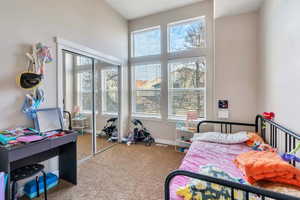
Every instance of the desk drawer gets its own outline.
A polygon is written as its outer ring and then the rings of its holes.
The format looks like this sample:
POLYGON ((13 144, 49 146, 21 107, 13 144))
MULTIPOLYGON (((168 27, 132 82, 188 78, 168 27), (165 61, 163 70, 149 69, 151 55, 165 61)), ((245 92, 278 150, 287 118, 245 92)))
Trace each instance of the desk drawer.
POLYGON ((46 140, 42 141, 29 144, 24 145, 23 147, 14 149, 9 152, 10 161, 14 161, 19 160, 23 158, 25 158, 36 154, 42 152, 49 150, 51 148, 50 143, 50 141, 46 140))
POLYGON ((72 142, 75 142, 77 139, 77 135, 72 133, 73 134, 68 134, 64 136, 51 139, 51 148, 53 148, 64 145, 65 144, 72 142))

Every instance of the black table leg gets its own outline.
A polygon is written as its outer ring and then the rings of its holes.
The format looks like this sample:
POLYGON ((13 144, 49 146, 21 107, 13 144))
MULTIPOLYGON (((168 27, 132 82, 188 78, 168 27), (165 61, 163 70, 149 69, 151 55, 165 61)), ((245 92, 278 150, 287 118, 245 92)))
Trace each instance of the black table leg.
POLYGON ((46 173, 43 171, 42 170, 43 176, 44 190, 44 196, 45 198, 43 199, 47 200, 47 180, 46 173))
POLYGON ((76 141, 67 144, 60 147, 59 158, 59 174, 60 178, 65 180, 75 185, 77 185, 77 145, 76 141))

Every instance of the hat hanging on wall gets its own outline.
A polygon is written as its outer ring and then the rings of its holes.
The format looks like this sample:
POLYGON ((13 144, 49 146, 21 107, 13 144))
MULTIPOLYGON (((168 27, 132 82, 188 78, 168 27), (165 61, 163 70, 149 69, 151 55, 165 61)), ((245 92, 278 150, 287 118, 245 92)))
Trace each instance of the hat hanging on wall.
POLYGON ((41 84, 45 75, 45 65, 52 62, 53 60, 50 47, 47 46, 41 43, 36 43, 38 44, 32 45, 32 50, 30 53, 26 53, 26 57, 28 58, 28 67, 27 71, 20 73, 17 77, 17 85, 23 89, 32 90, 27 94, 25 95, 24 104, 23 102, 22 110, 29 118, 33 119, 35 114, 36 110, 40 107, 44 100, 44 91, 39 87, 41 84))
POLYGON ((42 76, 43 75, 30 72, 22 72, 17 78, 17 82, 20 87, 24 89, 34 89, 40 85, 42 81, 42 76))
POLYGON ((26 89, 33 89, 37 87, 41 84, 44 74, 45 63, 50 63, 54 60, 53 59, 51 52, 50 47, 47 46, 41 43, 37 43, 37 44, 32 46, 32 53, 26 53, 27 58, 29 59, 28 64, 28 71, 26 72, 21 73, 17 78, 17 83, 21 88, 26 89))

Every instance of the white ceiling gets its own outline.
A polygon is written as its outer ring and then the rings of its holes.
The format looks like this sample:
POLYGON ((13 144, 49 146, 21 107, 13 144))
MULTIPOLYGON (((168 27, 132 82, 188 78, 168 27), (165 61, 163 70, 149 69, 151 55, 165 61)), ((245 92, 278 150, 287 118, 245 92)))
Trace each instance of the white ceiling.
POLYGON ((149 15, 168 10, 175 8, 181 7, 186 5, 202 1, 204 0, 106 0, 109 4, 123 16, 127 19, 133 19, 149 15))
POLYGON ((215 18, 226 16, 236 15, 253 11, 258 10, 262 4, 264 0, 215 0, 215 14, 214 12, 215 18))
MULTIPOLYGON (((129 20, 141 17, 146 16, 171 9, 180 7, 194 3, 199 2, 205 0, 105 0, 124 17, 129 20)), ((215 0, 215 12, 214 14, 216 18, 224 16, 236 15, 253 11, 258 10, 264 0, 215 0)))

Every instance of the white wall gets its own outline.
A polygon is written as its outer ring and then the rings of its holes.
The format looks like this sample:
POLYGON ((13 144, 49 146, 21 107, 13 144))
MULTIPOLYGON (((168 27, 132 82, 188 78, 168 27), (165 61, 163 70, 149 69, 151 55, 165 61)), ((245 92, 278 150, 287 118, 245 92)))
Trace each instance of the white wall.
MULTIPOLYGON (((213 61, 212 57, 213 51, 213 33, 212 35, 213 27, 213 5, 212 1, 204 1, 198 3, 167 11, 133 20, 129 21, 129 33, 138 30, 151 27, 160 25, 162 31, 161 36, 163 41, 167 41, 167 24, 170 23, 186 19, 202 16, 206 16, 207 28, 207 56, 207 65, 211 73, 209 74, 207 82, 211 82, 213 70, 213 61)), ((168 121, 168 116, 167 112, 168 102, 166 91, 167 87, 167 80, 162 80, 161 87, 162 92, 161 99, 161 111, 162 119, 142 119, 145 125, 156 139, 162 139, 166 142, 174 140, 175 130, 176 121, 168 121)), ((166 53, 162 53, 161 57, 157 59, 162 62, 162 74, 167 74, 167 57, 166 53)), ((213 117, 212 112, 211 104, 212 100, 210 100, 207 107, 210 112, 207 114, 209 118, 213 117)), ((162 42, 162 48, 165 50, 162 52, 166 52, 167 46, 166 47, 167 42, 162 42)), ((212 90, 208 90, 208 96, 212 96, 212 90)), ((129 36, 129 41, 131 39, 129 36)))
MULTIPOLYGON (((26 63, 25 53, 30 50, 30 46, 34 43, 41 42, 45 43, 51 47, 55 58, 55 48, 54 37, 58 36, 63 38, 86 46, 108 55, 111 55, 120 59, 126 63, 128 55, 128 25, 126 20, 115 11, 103 0, 54 0, 50 1, 30 0, 25 1, 13 0, 2 0, 0 8, 0 25, 1 29, 0 48, 0 63, 1 67, 0 80, 0 94, 1 98, 0 108, 1 112, 0 119, 0 129, 22 125, 32 126, 32 121, 27 120, 21 110, 25 91, 17 87, 16 82, 16 75, 26 69, 26 63)), ((46 100, 42 107, 55 107, 57 98, 56 89, 57 85, 56 74, 56 63, 54 62, 46 66, 46 77, 43 85, 46 95, 46 100)), ((49 162, 51 171, 57 169, 57 162, 49 162)), ((126 101, 127 83, 126 77, 124 81, 126 84, 123 92, 126 101)), ((127 68, 122 72, 126 74, 127 68)))
POLYGON ((300 78, 300 61, 299 57, 300 53, 300 0, 265 0, 260 15, 261 27, 260 25, 261 42, 261 66, 259 88, 260 88, 258 101, 260 111, 272 111, 276 113, 276 121, 277 121, 297 132, 300 133, 299 113, 300 103, 300 94, 299 96, 300 86, 299 82, 300 78))
POLYGON ((218 99, 224 99, 229 100, 229 108, 230 112, 229 117, 229 121, 253 122, 257 113, 257 86, 259 65, 258 58, 258 12, 252 12, 246 14, 222 17, 215 20, 215 99, 215 106, 218 99))
MULTIPOLYGON (((0 12, 0 24, 1 28, 0 49, 1 60, 0 87, 1 102, 0 107, 1 112, 0 121, 0 128, 13 127, 17 125, 29 125, 31 124, 20 111, 23 101, 25 91, 17 87, 15 79, 18 73, 26 70, 26 63, 25 52, 29 51, 30 45, 39 41, 43 42, 52 47, 52 51, 55 56, 55 45, 53 37, 58 36, 89 47, 109 55, 117 57, 127 62, 128 48, 127 36, 128 32, 127 21, 123 18, 102 0, 91 0, 87 1, 81 0, 63 0, 46 1, 30 0, 26 1, 10 0, 1 1, 0 12)), ((46 100, 44 107, 56 106, 56 62, 46 66, 46 76, 44 84, 46 95, 46 100)))

